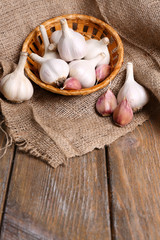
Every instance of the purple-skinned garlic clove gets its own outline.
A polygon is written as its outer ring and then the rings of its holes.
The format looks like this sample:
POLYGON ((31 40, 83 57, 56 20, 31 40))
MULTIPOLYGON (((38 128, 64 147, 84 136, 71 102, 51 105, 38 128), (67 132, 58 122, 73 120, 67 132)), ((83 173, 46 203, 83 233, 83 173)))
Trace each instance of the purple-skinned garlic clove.
POLYGON ((63 89, 68 90, 78 90, 82 89, 82 88, 81 84, 79 80, 73 77, 69 77, 71 78, 66 79, 64 83, 63 89))
POLYGON ((111 66, 107 64, 105 64, 98 66, 96 69, 96 78, 98 83, 101 82, 109 76, 111 72, 111 66))
POLYGON ((111 90, 109 88, 107 91, 98 98, 96 105, 96 109, 100 115, 104 116, 108 116, 114 111, 117 106, 117 101, 115 96, 111 90))
POLYGON ((127 99, 125 97, 119 104, 116 108, 113 113, 113 120, 115 123, 117 125, 122 127, 125 126, 131 122, 133 118, 133 112, 131 107, 127 99))

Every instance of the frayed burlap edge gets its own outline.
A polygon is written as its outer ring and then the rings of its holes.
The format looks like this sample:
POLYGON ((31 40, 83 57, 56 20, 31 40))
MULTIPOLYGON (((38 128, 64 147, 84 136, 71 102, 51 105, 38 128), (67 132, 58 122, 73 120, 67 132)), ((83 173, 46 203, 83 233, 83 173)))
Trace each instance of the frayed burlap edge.
POLYGON ((107 143, 106 139, 103 139, 100 144, 95 143, 91 146, 82 154, 77 154, 73 156, 68 157, 68 158, 64 156, 64 158, 60 160, 59 158, 59 162, 56 162, 55 159, 48 155, 38 149, 29 142, 19 137, 19 136, 17 133, 16 129, 12 128, 13 127, 9 125, 8 121, 4 117, 6 129, 9 136, 13 139, 13 143, 16 144, 16 145, 21 152, 29 153, 30 155, 42 160, 46 163, 54 168, 57 168, 58 166, 63 164, 66 165, 69 159, 75 157, 79 157, 91 152, 95 149, 101 149, 105 147, 106 146, 108 146, 114 142, 114 141, 120 139, 118 138, 122 137, 136 129, 137 126, 141 126, 145 121, 148 121, 151 116, 152 115, 144 114, 142 118, 138 118, 138 120, 136 123, 136 125, 131 125, 133 126, 128 125, 128 132, 120 135, 117 139, 117 135, 116 134, 114 139, 113 137, 111 143, 109 140, 107 143), (96 144, 96 148, 95 146, 96 144))

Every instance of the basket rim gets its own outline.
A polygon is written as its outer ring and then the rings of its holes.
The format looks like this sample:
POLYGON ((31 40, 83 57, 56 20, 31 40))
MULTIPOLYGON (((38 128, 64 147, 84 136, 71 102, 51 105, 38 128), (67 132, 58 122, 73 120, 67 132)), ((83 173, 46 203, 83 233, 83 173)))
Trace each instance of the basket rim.
MULTIPOLYGON (((48 26, 48 25, 58 21, 63 18, 66 18, 67 20, 72 19, 76 19, 89 20, 94 23, 101 26, 102 28, 107 29, 108 32, 112 35, 114 39, 117 43, 117 51, 119 56, 118 59, 116 66, 115 66, 113 71, 105 80, 100 83, 89 88, 84 88, 80 90, 62 90, 51 85, 46 84, 42 82, 39 78, 34 75, 30 70, 28 62, 26 62, 25 69, 25 71, 28 77, 34 82, 42 88, 57 94, 72 96, 72 95, 76 96, 77 95, 86 95, 99 90, 107 86, 116 76, 120 70, 121 67, 123 62, 124 53, 123 44, 120 37, 119 36, 115 29, 108 24, 103 21, 92 16, 85 15, 79 14, 67 14, 61 16, 55 17, 47 20, 40 24, 46 27, 48 26)), ((28 45, 30 42, 34 37, 36 32, 39 31, 39 25, 35 28, 34 28, 32 32, 28 35, 23 44, 22 49, 23 53, 28 51, 28 45)))

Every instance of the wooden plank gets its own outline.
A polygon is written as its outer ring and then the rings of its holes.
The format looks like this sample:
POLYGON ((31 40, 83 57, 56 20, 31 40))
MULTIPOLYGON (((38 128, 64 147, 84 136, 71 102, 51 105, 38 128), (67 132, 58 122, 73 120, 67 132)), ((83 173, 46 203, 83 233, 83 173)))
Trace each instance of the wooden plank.
MULTIPOLYGON (((10 174, 12 163, 14 152, 14 147, 12 144, 12 146, 8 148, 7 153, 1 158, 0 159, 0 226, 1 224, 3 213, 4 208, 6 193, 7 195, 7 188, 10 174)), ((0 129, 0 147, 1 151, 0 152, 0 156, 2 156, 4 149, 1 148, 3 148, 5 147, 6 141, 6 137, 4 133, 0 129)), ((0 122, 2 122, 2 118, 0 115, 0 122)))
POLYGON ((109 179, 111 214, 111 226, 113 239, 121 240, 126 240, 130 239, 135 240, 156 240, 160 239, 160 123, 160 115, 156 115, 151 120, 146 122, 141 126, 137 127, 137 129, 116 141, 109 148, 108 155, 109 157, 108 172, 110 180, 109 179))
POLYGON ((44 163, 25 154, 21 153, 16 154, 10 188, 6 206, 6 212, 4 218, 2 230, 2 240, 14 240, 21 239, 26 240, 30 239, 61 240, 83 240, 91 240, 98 239, 105 240, 110 239, 110 229, 108 201, 108 194, 106 168, 105 149, 100 150, 96 150, 88 154, 81 157, 77 157, 69 160, 66 166, 61 166, 56 169, 50 167, 44 163))

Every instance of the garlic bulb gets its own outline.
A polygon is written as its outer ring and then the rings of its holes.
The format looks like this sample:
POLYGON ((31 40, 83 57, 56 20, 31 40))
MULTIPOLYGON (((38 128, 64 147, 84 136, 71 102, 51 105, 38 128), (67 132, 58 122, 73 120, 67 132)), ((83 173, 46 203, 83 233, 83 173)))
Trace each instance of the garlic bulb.
POLYGON ((96 77, 95 68, 99 62, 100 61, 106 56, 104 55, 106 54, 102 53, 98 55, 93 59, 89 60, 78 60, 72 61, 70 64, 69 62, 70 76, 71 77, 77 78, 80 82, 82 86, 82 88, 88 88, 94 86, 94 85, 96 81, 96 77))
POLYGON ((69 67, 67 63, 64 60, 60 59, 46 59, 36 54, 32 53, 30 56, 32 59, 41 65, 40 68, 39 72, 40 76, 40 79, 44 82, 48 84, 51 84, 60 86, 64 81, 67 77, 69 73, 69 67))
POLYGON ((61 22, 62 32, 61 38, 59 39, 58 46, 58 51, 61 58, 66 61, 69 62, 76 59, 80 59, 84 57, 86 53, 86 43, 85 39, 81 34, 70 29, 68 26, 66 19, 61 19, 60 22, 61 22))
POLYGON ((134 79, 133 68, 133 64, 130 62, 128 62, 127 65, 127 70, 126 79, 124 84, 120 90, 117 97, 118 103, 120 103, 124 98, 125 96, 129 102, 134 112, 142 108, 149 100, 149 96, 147 91, 144 87, 137 83, 134 79))
POLYGON ((28 79, 24 74, 24 68, 28 54, 24 52, 21 52, 19 62, 15 71, 7 75, 3 78, 1 79, 0 84, 0 91, 4 96, 7 99, 14 102, 22 102, 31 98, 33 94, 33 87, 31 83, 28 79))
POLYGON ((102 52, 104 52, 106 55, 106 57, 99 62, 98 65, 98 66, 104 64, 109 64, 110 62, 110 56, 107 45, 109 44, 109 39, 106 37, 104 37, 104 38, 100 40, 94 39, 90 39, 86 41, 87 45, 87 51, 85 57, 86 60, 91 59, 93 58, 102 52))
MULTIPOLYGON (((51 43, 55 43, 57 45, 62 35, 62 30, 58 30, 56 31, 51 34, 50 41, 51 43)), ((74 31, 73 30, 69 28, 70 31, 74 31)))
POLYGON ((53 47, 53 43, 52 45, 52 49, 51 47, 49 48, 50 45, 47 33, 45 28, 44 25, 40 25, 40 30, 42 35, 44 46, 44 51, 45 49, 43 57, 47 59, 58 58, 59 58, 59 55, 56 51, 55 53, 56 46, 53 47), (52 50, 54 51, 51 51, 52 50))

